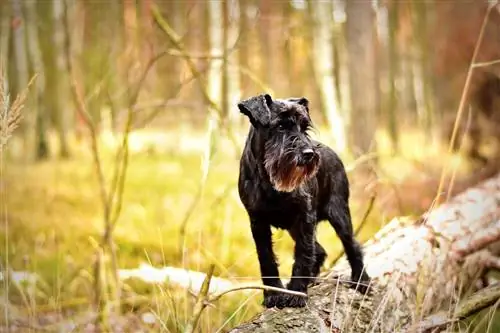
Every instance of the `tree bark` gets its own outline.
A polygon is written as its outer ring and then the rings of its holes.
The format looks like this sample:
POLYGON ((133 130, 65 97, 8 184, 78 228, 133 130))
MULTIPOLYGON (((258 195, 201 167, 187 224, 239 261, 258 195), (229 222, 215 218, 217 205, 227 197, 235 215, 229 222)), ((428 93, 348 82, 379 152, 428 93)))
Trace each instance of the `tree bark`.
POLYGON ((429 211, 416 220, 395 218, 364 245, 366 268, 372 279, 372 293, 364 297, 345 285, 344 279, 348 277, 350 271, 344 257, 331 272, 321 275, 320 282, 309 289, 308 307, 299 309, 267 309, 249 322, 235 328, 231 332, 235 333, 254 332, 339 332, 347 329, 353 332, 406 332, 423 325, 427 327, 432 314, 448 312, 447 317, 461 319, 461 306, 456 306, 460 300, 478 289, 477 284, 491 265, 499 262, 496 256, 500 253, 500 174, 459 194, 439 207, 429 211))

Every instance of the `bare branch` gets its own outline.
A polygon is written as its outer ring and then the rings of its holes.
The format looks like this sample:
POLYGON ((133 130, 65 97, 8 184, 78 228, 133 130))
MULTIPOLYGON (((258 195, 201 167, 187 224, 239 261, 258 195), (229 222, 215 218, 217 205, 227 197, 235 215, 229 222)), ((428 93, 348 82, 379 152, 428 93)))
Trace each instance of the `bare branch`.
MULTIPOLYGON (((182 44, 179 37, 176 33, 162 16, 157 6, 152 4, 151 10, 156 22, 165 34, 168 39, 173 45, 180 53, 182 57, 186 62, 190 70, 195 78, 201 77, 201 73, 192 59, 186 51, 182 44)), ((205 86, 202 81, 198 80, 198 86, 204 100, 209 106, 209 110, 217 116, 217 120, 220 117, 221 111, 218 105, 211 99, 207 90, 205 86)))
POLYGON ((110 226, 112 230, 115 226, 121 211, 123 194, 126 177, 126 172, 128 165, 128 159, 129 151, 128 146, 129 134, 131 130, 134 119, 134 114, 133 110, 136 105, 142 88, 149 72, 155 63, 168 53, 164 52, 161 52, 150 59, 136 82, 135 87, 128 102, 127 117, 121 145, 117 154, 117 163, 115 163, 115 168, 111 188, 108 199, 108 205, 112 205, 116 195, 116 205, 114 210, 109 218, 110 226))
POLYGON ((497 60, 496 60, 485 62, 475 63, 471 65, 473 69, 474 68, 477 68, 493 66, 493 65, 500 64, 500 59, 497 60))
POLYGON ((500 282, 487 287, 475 293, 460 303, 451 318, 446 312, 440 312, 432 315, 419 322, 416 326, 409 329, 408 332, 414 332, 416 327, 418 332, 434 332, 438 329, 443 329, 461 320, 463 320, 471 316, 488 307, 499 304, 500 300, 500 282))
POLYGON ((191 333, 195 332, 199 322, 202 313, 204 309, 207 305, 207 297, 212 276, 215 268, 215 264, 211 264, 209 268, 198 295, 196 302, 194 306, 193 313, 194 314, 191 322, 187 326, 184 332, 187 333, 191 333))
POLYGON ((212 303, 218 300, 225 295, 232 292, 244 290, 250 290, 254 289, 261 290, 265 290, 281 292, 287 294, 299 296, 303 297, 307 297, 308 296, 304 293, 291 290, 264 285, 247 285, 249 286, 234 287, 236 288, 229 289, 216 295, 211 298, 210 298, 208 302, 212 303))

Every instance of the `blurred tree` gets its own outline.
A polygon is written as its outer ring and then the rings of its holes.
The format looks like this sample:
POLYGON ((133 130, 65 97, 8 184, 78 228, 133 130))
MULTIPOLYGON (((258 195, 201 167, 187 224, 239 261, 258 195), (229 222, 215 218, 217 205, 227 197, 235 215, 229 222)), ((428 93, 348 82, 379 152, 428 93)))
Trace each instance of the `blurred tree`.
POLYGON ((273 91, 277 96, 285 94, 287 84, 283 79, 285 74, 284 63, 284 48, 286 36, 283 36, 283 26, 284 28, 283 15, 284 7, 282 6, 283 2, 275 0, 259 0, 258 19, 258 26, 260 54, 259 65, 260 71, 259 75, 262 81, 271 87, 273 91))
MULTIPOLYGON (((108 88, 112 86, 112 79, 114 75, 112 63, 117 61, 113 51, 119 39, 113 28, 116 24, 117 16, 113 11, 114 7, 114 1, 84 1, 81 7, 84 13, 83 38, 83 47, 79 55, 82 66, 83 73, 82 78, 85 84, 85 95, 89 102, 89 110, 95 123, 101 126, 103 108, 109 99, 107 95, 109 92, 108 88), (108 20, 111 16, 112 20, 108 20)), ((133 53, 126 63, 127 69, 134 68, 134 62, 140 58, 139 48, 134 48, 137 44, 132 40, 128 40, 133 49, 138 52, 133 53)), ((129 33, 135 34, 140 28, 136 25, 130 28, 129 33)), ((134 4, 135 10, 133 14, 136 20, 137 12, 134 4)))
MULTIPOLYGON (((28 85, 29 77, 29 72, 26 48, 26 22, 22 7, 22 0, 11 0, 12 12, 12 41, 13 45, 12 56, 12 61, 9 62, 11 65, 9 73, 11 92, 11 96, 15 96, 23 91, 24 88, 28 85)), ((31 158, 33 150, 32 140, 33 134, 31 130, 34 126, 34 120, 32 112, 31 111, 25 112, 24 119, 20 127, 20 131, 23 136, 23 152, 26 159, 31 158)))
MULTIPOLYGON (((108 64, 109 77, 104 88, 104 93, 110 107, 109 112, 108 124, 114 132, 118 129, 120 112, 126 105, 127 101, 124 100, 123 87, 123 80, 127 80, 126 75, 129 71, 130 60, 122 56, 124 49, 125 51, 124 6, 123 1, 119 0, 108 0, 109 8, 109 34, 112 38, 108 64)), ((152 34, 152 28, 150 8, 150 1, 143 1, 141 8, 141 20, 142 24, 140 28, 146 44, 142 49, 141 59, 145 62, 149 60, 152 55, 153 41, 151 40, 152 34)), ((151 75, 153 80, 155 79, 154 75, 151 75)))
MULTIPOLYGON (((417 95, 419 120, 423 129, 431 135, 434 131, 434 117, 435 117, 432 97, 433 91, 431 78, 432 78, 430 58, 430 47, 428 31, 428 14, 430 4, 426 2, 417 0, 412 1, 414 33, 413 35, 416 48, 417 60, 417 68, 418 83, 421 85, 417 91, 421 93, 417 95)), ((432 135, 427 136, 427 138, 432 139, 432 135)))
MULTIPOLYGON (((202 73, 205 73, 211 61, 207 56, 210 52, 209 19, 208 2, 193 0, 187 2, 190 8, 188 20, 187 39, 188 39, 187 44, 190 52, 199 56, 193 59, 193 60, 202 73)), ((206 104, 201 92, 196 82, 193 82, 185 89, 191 97, 191 100, 199 104, 205 105, 206 104)), ((206 85, 207 79, 206 75, 197 79, 202 80, 206 85)), ((204 116, 204 114, 200 114, 199 117, 204 116)), ((171 19, 169 22, 173 22, 171 19)), ((198 107, 197 110, 201 110, 198 107)))
MULTIPOLYGON (((243 68, 248 69, 250 65, 250 45, 249 21, 248 10, 249 12, 248 4, 249 0, 239 0, 239 40, 238 59, 239 65, 243 68)), ((240 75, 240 95, 244 98, 250 94, 250 85, 251 83, 247 75, 240 75)))
MULTIPOLYGON (((223 77, 222 66, 223 59, 220 58, 222 52, 223 42, 223 7, 225 6, 224 2, 216 1, 218 2, 209 2, 209 26, 210 50, 211 50, 210 54, 216 54, 220 56, 214 59, 211 59, 209 68, 207 86, 210 98, 220 107, 222 103, 223 94, 222 90, 223 86, 222 77, 223 77)), ((221 109, 219 114, 220 120, 224 120, 227 115, 222 113, 226 111, 221 109)))
POLYGON ((413 29, 411 17, 412 13, 412 6, 411 2, 398 2, 398 31, 395 37, 399 61, 399 74, 397 78, 401 84, 399 104, 398 119, 403 121, 412 123, 416 121, 417 107, 417 103, 416 98, 414 69, 415 65, 415 48, 412 42, 413 29))
POLYGON ((335 147, 340 152, 344 151, 346 147, 345 129, 344 122, 340 113, 340 106, 336 89, 336 85, 333 67, 333 54, 332 35, 333 31, 332 22, 332 18, 333 6, 331 1, 313 1, 309 0, 308 4, 310 19, 313 47, 312 56, 309 60, 312 62, 313 76, 317 82, 321 101, 323 119, 325 124, 327 124, 335 141, 335 147))
POLYGON ((66 99, 63 97, 69 95, 68 86, 68 77, 66 71, 66 61, 64 53, 64 44, 65 32, 63 19, 64 19, 63 11, 64 7, 63 0, 52 0, 53 28, 52 35, 53 49, 55 61, 54 74, 52 77, 52 83, 56 94, 53 111, 55 115, 58 136, 59 138, 60 150, 59 152, 60 156, 64 158, 69 156, 69 149, 67 132, 69 125, 69 120, 68 110, 66 107, 66 99))
POLYGON ((260 54, 259 61, 260 65, 260 69, 259 74, 262 80, 267 84, 272 86, 271 79, 272 76, 270 72, 271 64, 272 60, 270 56, 271 52, 271 42, 272 44, 270 33, 271 26, 270 25, 270 19, 272 8, 272 4, 271 0, 260 0, 259 3, 258 25, 260 54))
MULTIPOLYGON (((162 77, 162 88, 160 92, 162 96, 170 96, 172 92, 176 90, 181 80, 181 73, 182 69, 185 65, 182 59, 176 55, 169 55, 158 61, 157 67, 158 71, 162 77)), ((158 1, 157 4, 160 9, 162 14, 177 33, 178 35, 182 36, 187 29, 186 14, 185 7, 189 4, 185 1, 179 0, 173 0, 169 1, 158 1)), ((164 33, 157 28, 157 39, 161 44, 165 40, 164 33)), ((131 0, 127 0, 127 6, 131 8, 135 2, 131 0)), ((173 49, 173 46, 170 42, 164 47, 168 49, 173 49)), ((200 6, 201 2, 197 2, 196 6, 200 6)), ((204 4, 208 7, 208 2, 204 4)), ((200 23, 193 23, 193 25, 200 23)), ((193 90, 187 90, 190 92, 193 90)))
POLYGON ((396 114, 398 109, 398 102, 397 98, 398 94, 396 83, 399 72, 399 54, 396 41, 397 34, 399 25, 398 21, 399 15, 399 4, 397 0, 391 0, 388 4, 388 34, 389 32, 388 41, 388 65, 389 75, 388 79, 389 83, 389 100, 387 112, 388 118, 389 132, 391 140, 393 153, 398 152, 398 135, 397 118, 396 114))
POLYGON ((305 93, 304 92, 299 84, 298 62, 294 60, 294 52, 296 55, 296 41, 297 37, 295 33, 296 20, 296 16, 294 12, 294 9, 290 1, 283 1, 283 31, 284 29, 283 37, 284 41, 283 48, 283 62, 285 66, 285 72, 287 76, 287 85, 286 89, 289 95, 298 96, 305 93))
POLYGON ((376 91, 375 55, 374 42, 375 31, 374 12, 371 1, 346 1, 346 29, 347 49, 349 58, 348 62, 349 72, 350 96, 351 105, 349 131, 351 148, 355 155, 364 154, 374 149, 375 138, 377 102, 376 91))
POLYGON ((7 59, 9 55, 9 39, 11 31, 10 16, 10 7, 8 2, 2 1, 4 2, 0 2, 0 69, 3 73, 4 77, 6 78, 5 82, 1 84, 8 84, 8 80, 6 68, 7 64, 7 59))
POLYGON ((344 109, 342 92, 341 75, 343 62, 342 61, 342 53, 341 49, 342 47, 341 43, 343 42, 342 38, 343 29, 343 25, 336 22, 335 15, 335 10, 337 10, 335 7, 335 2, 332 3, 334 7, 331 13, 332 27, 331 41, 332 47, 332 59, 333 73, 335 88, 336 99, 338 103, 339 108, 341 111, 344 109))
POLYGON ((230 85, 229 68, 228 64, 229 60, 229 49, 228 51, 229 43, 230 29, 229 6, 229 0, 221 0, 221 7, 222 24, 221 31, 222 29, 221 43, 221 53, 222 57, 221 70, 221 103, 222 121, 223 127, 228 126, 228 122, 230 114, 230 104, 229 106, 230 98, 230 85))
POLYGON ((26 10, 27 24, 26 23, 29 55, 32 71, 38 75, 35 85, 34 94, 36 113, 36 129, 35 158, 39 160, 46 159, 49 155, 49 149, 47 137, 47 113, 46 106, 44 102, 45 90, 46 83, 45 74, 38 33, 38 15, 35 0, 28 0, 24 2, 26 10))

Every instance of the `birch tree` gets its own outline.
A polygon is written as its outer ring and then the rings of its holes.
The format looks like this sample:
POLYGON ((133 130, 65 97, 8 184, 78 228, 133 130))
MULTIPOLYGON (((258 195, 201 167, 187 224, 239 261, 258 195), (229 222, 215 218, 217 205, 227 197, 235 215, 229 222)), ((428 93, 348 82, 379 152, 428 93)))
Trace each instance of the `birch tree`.
POLYGON ((333 51, 332 38, 333 28, 332 23, 333 7, 331 1, 307 1, 310 8, 312 31, 312 43, 313 47, 312 54, 312 66, 315 78, 318 82, 323 113, 331 134, 334 139, 334 147, 339 152, 345 151, 346 147, 345 122, 341 115, 340 109, 340 105, 336 91, 336 85, 333 66, 333 51))
POLYGON ((346 281, 350 273, 349 265, 344 256, 330 271, 324 273, 308 291, 308 306, 304 308, 268 309, 257 315, 251 320, 232 329, 231 333, 262 332, 284 332, 288 333, 327 332, 432 332, 451 331, 460 327, 461 322, 483 309, 497 305, 500 297, 500 284, 486 285, 482 282, 490 271, 500 268, 500 226, 498 222, 500 205, 500 174, 493 177, 459 194, 441 206, 431 209, 418 218, 396 218, 388 223, 364 246, 366 269, 372 280, 372 293, 364 295, 353 290, 346 281))

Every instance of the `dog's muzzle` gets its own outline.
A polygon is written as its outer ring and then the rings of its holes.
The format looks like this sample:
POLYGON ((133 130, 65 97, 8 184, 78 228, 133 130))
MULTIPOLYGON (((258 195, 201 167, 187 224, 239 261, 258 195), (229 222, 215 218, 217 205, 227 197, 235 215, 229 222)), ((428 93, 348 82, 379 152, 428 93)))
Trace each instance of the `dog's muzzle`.
POLYGON ((316 163, 319 158, 319 156, 314 150, 310 148, 305 148, 307 149, 303 149, 301 154, 300 161, 299 165, 305 166, 316 163))

